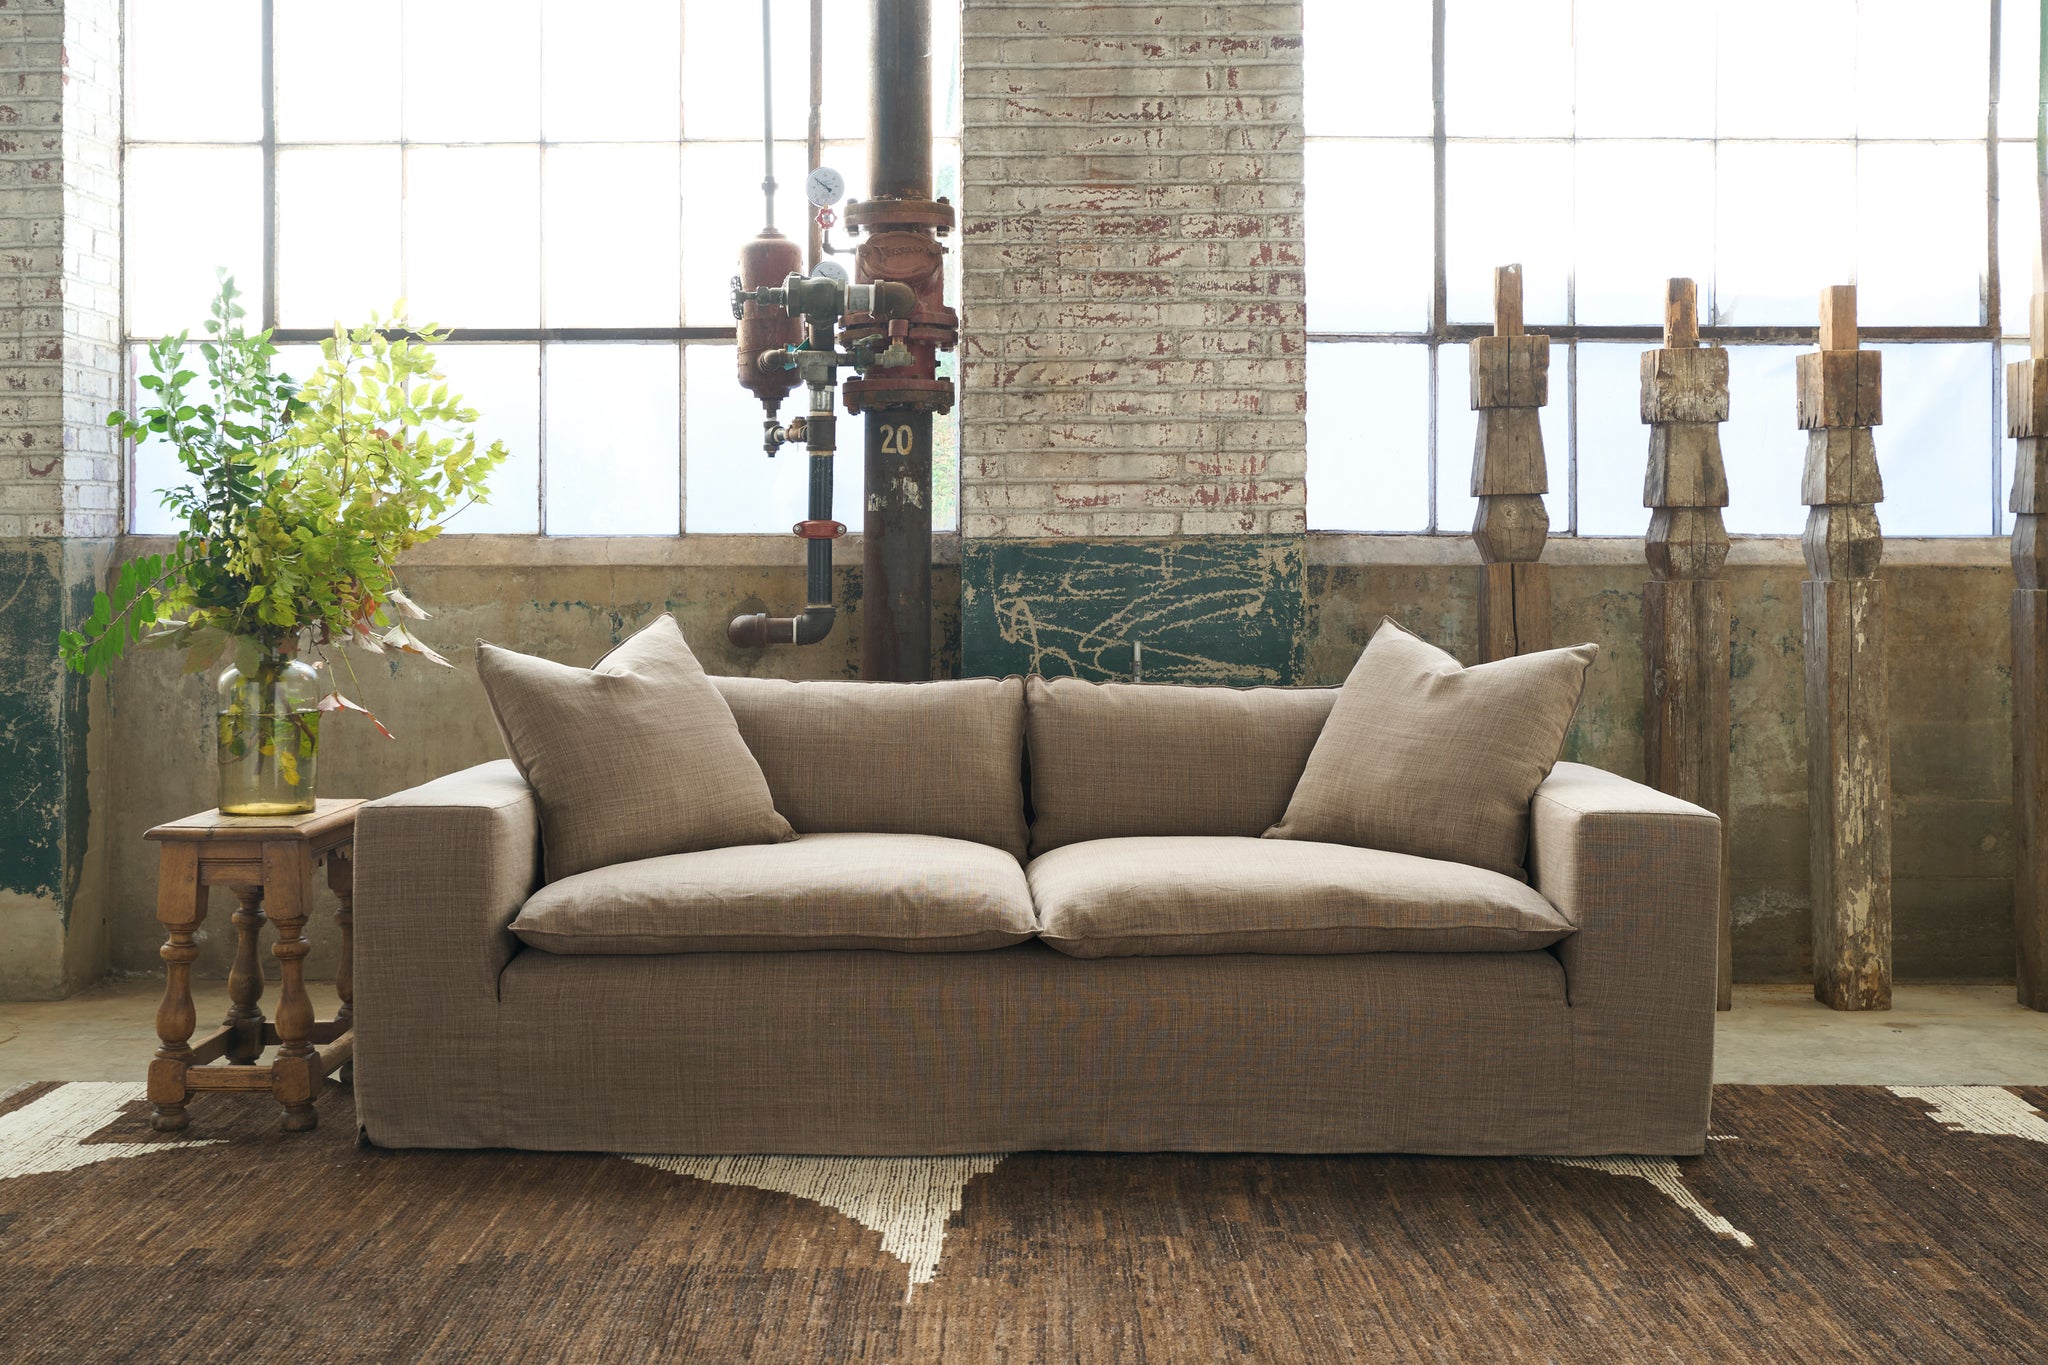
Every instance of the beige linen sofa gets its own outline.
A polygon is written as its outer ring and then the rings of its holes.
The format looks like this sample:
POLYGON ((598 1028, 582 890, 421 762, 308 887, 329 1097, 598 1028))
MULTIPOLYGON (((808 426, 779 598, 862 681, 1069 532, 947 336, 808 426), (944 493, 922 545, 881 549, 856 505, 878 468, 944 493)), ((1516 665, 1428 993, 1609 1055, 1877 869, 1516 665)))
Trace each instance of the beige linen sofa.
POLYGON ((510 762, 488 763, 367 805, 357 820, 358 1115, 377 1145, 712 1153, 900 1154, 1052 1149, 1504 1154, 1699 1153, 1710 1098, 1719 834, 1711 813, 1589 766, 1558 764, 1530 808, 1527 882, 1472 866, 1362 848, 1258 838, 1284 812, 1336 691, 976 680, 906 685, 716 680, 798 840, 651 858, 546 882, 536 799, 510 762))

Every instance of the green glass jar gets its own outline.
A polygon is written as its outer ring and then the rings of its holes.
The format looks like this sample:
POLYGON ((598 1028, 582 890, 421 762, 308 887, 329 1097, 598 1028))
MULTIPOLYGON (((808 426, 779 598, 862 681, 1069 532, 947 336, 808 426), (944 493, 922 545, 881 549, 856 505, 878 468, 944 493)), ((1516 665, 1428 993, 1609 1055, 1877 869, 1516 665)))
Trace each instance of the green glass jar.
POLYGON ((216 721, 218 804, 224 814, 276 816, 313 811, 320 718, 318 676, 313 668, 282 652, 262 656, 250 675, 232 666, 219 677, 216 721))

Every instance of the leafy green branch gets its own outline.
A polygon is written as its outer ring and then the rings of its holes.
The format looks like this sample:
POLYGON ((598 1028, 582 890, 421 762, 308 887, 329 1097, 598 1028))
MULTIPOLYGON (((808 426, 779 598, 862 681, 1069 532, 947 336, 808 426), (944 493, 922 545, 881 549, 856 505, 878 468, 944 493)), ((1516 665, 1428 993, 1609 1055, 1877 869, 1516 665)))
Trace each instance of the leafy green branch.
MULTIPOLYGON (((148 348, 149 371, 135 381, 151 401, 108 420, 128 440, 164 439, 192 478, 162 498, 185 522, 172 551, 125 564, 81 628, 59 638, 63 662, 80 673, 103 673, 132 644, 182 648, 188 673, 206 669, 232 646, 246 665, 292 654, 303 640, 417 655, 445 665, 405 624, 426 615, 400 587, 395 565, 402 553, 438 535, 453 509, 486 499, 489 475, 506 457, 502 443, 480 444, 473 430, 478 414, 450 390, 432 349, 444 336, 431 327, 410 333, 401 319, 337 330, 322 342, 322 363, 302 385, 275 369, 271 332, 247 333, 238 288, 224 271, 198 351, 206 371, 206 393, 195 393, 188 334, 164 338, 148 348)), ((363 710, 334 692, 330 709, 363 710)))

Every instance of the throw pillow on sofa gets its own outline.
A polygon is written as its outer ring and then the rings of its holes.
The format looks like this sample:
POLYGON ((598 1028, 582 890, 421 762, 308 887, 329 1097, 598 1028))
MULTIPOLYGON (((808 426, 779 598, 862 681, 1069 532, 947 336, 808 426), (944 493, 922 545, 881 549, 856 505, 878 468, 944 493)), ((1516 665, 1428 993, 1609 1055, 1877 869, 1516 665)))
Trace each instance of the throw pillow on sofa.
POLYGON ((1348 844, 1461 862, 1522 879, 1533 794, 1556 763, 1598 647, 1585 644, 1465 668, 1454 658, 1385 617, 1341 689, 1286 811, 1265 837, 1348 844))
POLYGON ((794 830, 776 810, 760 767, 744 743, 730 709, 689 648, 674 620, 664 614, 586 670, 522 654, 479 641, 478 671, 510 757, 535 792, 542 829, 546 878, 552 882, 603 866, 661 855, 794 839, 794 830))

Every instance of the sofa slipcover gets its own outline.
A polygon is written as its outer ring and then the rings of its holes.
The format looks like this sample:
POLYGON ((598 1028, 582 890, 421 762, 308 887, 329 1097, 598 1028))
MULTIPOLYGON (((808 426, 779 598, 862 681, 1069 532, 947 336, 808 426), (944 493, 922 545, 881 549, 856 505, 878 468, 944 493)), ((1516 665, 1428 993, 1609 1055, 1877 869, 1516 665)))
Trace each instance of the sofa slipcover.
POLYGON ((1557 908, 1521 881, 1468 865, 1343 845, 1244 838, 1157 837, 1096 840, 1059 848, 1032 861, 1027 874, 1044 941, 1065 954, 1082 958, 1240 953, 1291 954, 1526 951, 1548 947, 1574 928, 1557 908))
POLYGON ((957 954, 838 952, 589 957, 520 952, 501 977, 493 1060, 505 1096, 474 1117, 429 1121, 443 1107, 400 1104, 401 1075, 357 1076, 375 1092, 366 1124, 376 1143, 450 1145, 470 1130, 486 1144, 562 1151, 902 1155, 1043 1150, 1519 1153, 1576 1151, 1573 1018, 1559 961, 1549 953, 1230 955, 1074 960, 1035 942, 995 951, 957 954))
POLYGON ((588 955, 872 949, 902 952, 967 952, 1003 947, 1032 937, 1036 926, 1025 876, 1013 856, 984 844, 919 835, 815 833, 788 843, 737 847, 646 859, 599 869, 551 883, 525 902, 511 929, 526 945, 556 954, 588 955))
POLYGON ((1531 805, 1531 884, 1576 930, 1547 949, 1506 953, 1225 954, 1076 960, 1035 941, 983 953, 836 951, 566 955, 526 949, 510 927, 541 882, 539 808, 512 764, 497 761, 369 803, 358 814, 356 850, 356 1112, 370 1142, 389 1147, 515 1147, 680 1153, 789 1152, 900 1155, 1045 1149, 1689 1155, 1704 1150, 1711 1091, 1721 828, 1710 812, 1598 769, 1560 762, 1531 805))

